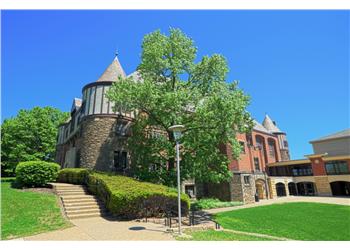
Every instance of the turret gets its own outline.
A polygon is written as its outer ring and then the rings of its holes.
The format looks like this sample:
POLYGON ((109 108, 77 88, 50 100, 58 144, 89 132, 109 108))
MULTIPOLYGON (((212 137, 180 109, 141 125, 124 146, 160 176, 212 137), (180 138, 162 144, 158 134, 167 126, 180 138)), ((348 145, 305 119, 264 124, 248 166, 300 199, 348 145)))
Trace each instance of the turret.
POLYGON ((83 97, 83 115, 87 116, 88 115, 92 115, 101 114, 105 115, 110 114, 117 114, 119 111, 113 112, 112 107, 113 109, 113 104, 107 99, 106 94, 113 82, 116 82, 120 77, 125 79, 126 75, 119 61, 117 55, 110 65, 106 69, 97 81, 90 83, 83 87, 82 91, 83 97))
POLYGON ((276 122, 274 121, 266 114, 264 120, 262 124, 269 132, 277 136, 278 140, 279 148, 281 156, 281 160, 284 161, 290 160, 288 143, 286 135, 286 133, 281 131, 277 126, 276 122))

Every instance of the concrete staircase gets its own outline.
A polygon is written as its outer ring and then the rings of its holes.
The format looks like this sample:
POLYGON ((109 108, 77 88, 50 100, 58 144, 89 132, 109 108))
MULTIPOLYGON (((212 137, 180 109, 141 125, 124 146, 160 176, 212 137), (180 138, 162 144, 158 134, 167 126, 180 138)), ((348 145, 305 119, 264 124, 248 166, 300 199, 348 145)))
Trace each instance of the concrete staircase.
POLYGON ((107 211, 103 204, 93 195, 90 195, 85 187, 81 185, 77 185, 62 183, 51 183, 54 189, 56 194, 61 198, 66 215, 69 219, 73 219, 94 217, 107 215, 107 211))

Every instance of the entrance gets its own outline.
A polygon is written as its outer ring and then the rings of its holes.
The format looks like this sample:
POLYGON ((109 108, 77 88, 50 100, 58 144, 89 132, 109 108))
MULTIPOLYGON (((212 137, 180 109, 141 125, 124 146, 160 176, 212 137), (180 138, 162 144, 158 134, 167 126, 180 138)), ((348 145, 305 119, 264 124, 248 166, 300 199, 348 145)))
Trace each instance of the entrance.
POLYGON ((262 180, 256 180, 256 191, 258 195, 259 199, 265 199, 266 195, 265 190, 265 182, 262 180))
POLYGON ((314 196, 315 194, 315 187, 313 182, 299 182, 298 184, 297 182, 297 187, 298 193, 299 195, 308 196, 314 196))
POLYGON ((332 192, 333 197, 334 196, 350 196, 350 182, 342 181, 338 181, 330 183, 332 192))
POLYGON ((290 195, 294 195, 292 196, 298 195, 296 185, 294 182, 292 182, 288 183, 289 196, 290 195))
POLYGON ((281 197, 282 196, 286 196, 286 193, 285 184, 281 183, 277 183, 276 186, 276 188, 277 196, 281 197))

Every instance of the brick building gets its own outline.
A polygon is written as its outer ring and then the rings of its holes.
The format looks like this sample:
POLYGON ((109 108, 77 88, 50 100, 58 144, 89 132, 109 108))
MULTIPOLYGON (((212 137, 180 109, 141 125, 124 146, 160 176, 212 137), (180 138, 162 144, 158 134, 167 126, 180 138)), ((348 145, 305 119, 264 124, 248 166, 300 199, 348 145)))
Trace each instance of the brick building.
POLYGON ((217 197, 223 200, 228 200, 241 201, 245 203, 254 203, 256 193, 260 199, 267 199, 271 197, 271 190, 269 186, 269 177, 266 171, 268 164, 283 161, 287 161, 290 159, 287 139, 286 134, 279 129, 274 121, 266 114, 264 120, 261 125, 258 121, 254 121, 254 126, 252 132, 248 134, 238 134, 237 136, 242 148, 241 154, 239 159, 232 159, 230 145, 225 145, 225 150, 231 162, 228 167, 233 173, 232 179, 228 182, 217 184, 197 184, 197 196, 202 196, 217 197))
MULTIPOLYGON (((117 57, 116 57, 99 78, 94 82, 86 84, 82 89, 82 99, 74 98, 72 105, 70 118, 59 127, 59 131, 56 150, 56 160, 63 168, 70 167, 84 167, 101 171, 116 172, 127 172, 130 159, 128 151, 127 138, 130 134, 130 125, 135 116, 135 112, 125 113, 120 110, 112 110, 113 104, 104 96, 113 83, 120 77, 124 78, 130 77, 136 80, 142 80, 139 75, 135 72, 127 76, 124 71, 117 57)), ((233 173, 232 179, 228 182, 224 182, 219 184, 197 183, 193 180, 187 180, 182 183, 184 191, 198 197, 215 197, 225 200, 234 200, 246 203, 254 202, 256 193, 260 199, 265 199, 283 195, 294 194, 286 189, 282 191, 282 184, 287 187, 294 176, 280 176, 280 172, 273 172, 292 164, 303 166, 312 163, 313 172, 321 177, 312 182, 319 186, 319 194, 331 192, 321 183, 325 183, 325 177, 322 165, 331 155, 325 155, 319 152, 325 148, 315 140, 316 153, 307 159, 296 161, 290 161, 288 145, 285 133, 281 131, 267 114, 261 124, 256 121, 253 130, 248 134, 238 134, 237 138, 242 146, 242 151, 239 159, 231 159, 228 167, 233 173)), ((230 145, 223 146, 223 152, 230 157, 231 153, 230 145)), ((304 189, 308 189, 307 183, 304 189)))

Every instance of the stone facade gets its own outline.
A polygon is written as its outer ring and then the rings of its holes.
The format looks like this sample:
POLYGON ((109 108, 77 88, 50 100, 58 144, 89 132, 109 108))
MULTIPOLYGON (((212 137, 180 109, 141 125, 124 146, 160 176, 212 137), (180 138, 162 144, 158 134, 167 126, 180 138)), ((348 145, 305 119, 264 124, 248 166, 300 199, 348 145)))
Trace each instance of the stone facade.
POLYGON ((317 190, 317 194, 321 196, 331 196, 332 194, 332 193, 329 182, 328 177, 329 176, 315 176, 314 179, 316 186, 317 190))
POLYGON ((84 167, 101 171, 106 171, 110 172, 114 171, 114 151, 128 151, 126 141, 126 137, 116 136, 116 130, 117 120, 115 117, 93 116, 87 116, 82 123, 81 132, 81 146, 80 157, 81 155, 80 165, 84 167))

